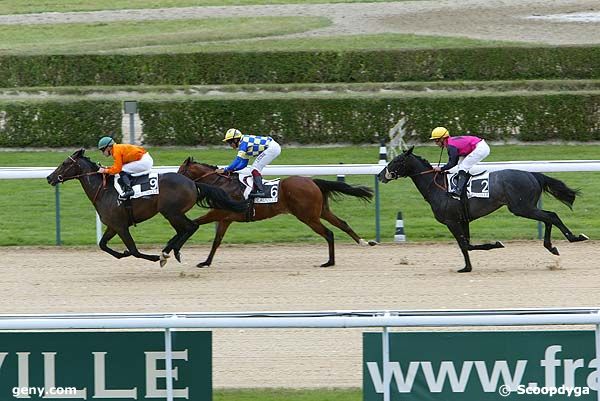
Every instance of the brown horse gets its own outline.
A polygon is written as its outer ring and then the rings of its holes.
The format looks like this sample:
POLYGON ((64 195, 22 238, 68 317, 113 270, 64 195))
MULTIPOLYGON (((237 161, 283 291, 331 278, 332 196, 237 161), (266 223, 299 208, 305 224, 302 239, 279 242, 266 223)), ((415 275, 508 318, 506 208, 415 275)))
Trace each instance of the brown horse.
POLYGON ((161 261, 161 267, 165 264, 171 250, 173 250, 177 260, 180 261, 180 248, 198 228, 198 225, 184 214, 195 205, 213 208, 223 208, 240 213, 247 209, 247 203, 232 201, 222 189, 203 184, 196 183, 187 177, 174 173, 160 174, 158 182, 160 193, 147 199, 141 198, 132 200, 132 222, 126 208, 117 206, 117 192, 113 184, 113 178, 97 173, 99 166, 83 155, 85 150, 81 149, 70 156, 47 177, 47 182, 53 186, 71 179, 78 179, 99 215, 101 220, 107 227, 99 243, 100 248, 118 259, 129 256, 133 256, 153 261, 161 261), (149 255, 139 252, 128 228, 133 224, 144 221, 152 217, 160 212, 176 231, 176 235, 168 241, 161 255, 149 255), (127 248, 124 252, 117 252, 106 245, 115 235, 119 236, 127 248))
MULTIPOLYGON (((369 188, 362 186, 352 186, 342 182, 321 180, 298 176, 292 176, 281 180, 278 202, 270 204, 255 204, 255 211, 251 221, 257 221, 271 218, 284 213, 290 213, 308 226, 327 241, 329 250, 329 260, 320 267, 327 267, 335 264, 334 243, 334 237, 333 232, 323 225, 319 219, 323 219, 345 232, 357 243, 361 245, 377 245, 375 241, 366 241, 358 236, 347 223, 339 218, 330 210, 328 202, 329 197, 344 194, 360 198, 369 201, 373 195, 373 191, 369 188)), ((222 175, 215 172, 218 167, 196 162, 189 156, 180 167, 178 172, 196 181, 220 187, 230 196, 235 199, 242 200, 243 196, 237 174, 229 175, 222 175)), ((205 215, 193 221, 200 225, 218 221, 216 232, 211 251, 207 259, 196 266, 205 268, 211 264, 215 253, 221 242, 231 222, 248 222, 247 214, 220 210, 211 210, 205 215)))

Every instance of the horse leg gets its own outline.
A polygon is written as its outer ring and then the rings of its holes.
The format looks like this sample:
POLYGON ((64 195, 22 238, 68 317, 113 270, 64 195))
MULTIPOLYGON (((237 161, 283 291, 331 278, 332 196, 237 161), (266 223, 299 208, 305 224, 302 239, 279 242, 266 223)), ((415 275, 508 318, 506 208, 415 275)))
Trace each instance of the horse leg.
POLYGON ((325 263, 319 266, 322 267, 326 267, 333 266, 335 263, 334 237, 333 232, 323 225, 318 218, 314 220, 300 219, 303 223, 309 226, 312 230, 324 238, 325 238, 328 244, 329 254, 329 260, 325 263))
POLYGON ((555 255, 559 255, 558 249, 552 245, 551 238, 551 231, 553 225, 560 229, 560 230, 569 242, 575 242, 587 240, 589 238, 583 234, 576 236, 567 228, 555 212, 547 211, 537 208, 525 209, 521 207, 516 207, 509 205, 509 209, 514 215, 543 222, 545 224, 544 247, 550 252, 555 255))
POLYGON ((476 245, 473 245, 469 243, 468 248, 469 251, 476 250, 488 250, 500 248, 504 248, 504 244, 499 241, 494 242, 496 243, 488 243, 476 245))
POLYGON ((165 247, 162 251, 160 262, 162 268, 166 263, 169 254, 173 249, 176 260, 181 263, 180 249, 189 238, 195 233, 198 228, 198 224, 188 218, 182 213, 173 213, 169 214, 161 212, 175 230, 176 234, 168 241, 165 247))
POLYGON ((217 225, 215 235, 211 249, 211 250, 206 260, 197 264, 197 267, 201 268, 210 266, 217 249, 220 245, 223 238, 229 226, 233 222, 229 221, 222 220, 217 222, 217 225))
POLYGON ((471 272, 472 268, 468 251, 470 240, 468 233, 469 231, 468 223, 462 222, 455 222, 453 223, 446 224, 448 228, 455 238, 460 248, 464 258, 465 263, 465 267, 457 271, 460 273, 471 272))
POLYGON ((117 233, 127 248, 128 251, 131 256, 148 260, 155 262, 160 260, 160 256, 156 255, 150 255, 141 253, 137 248, 135 243, 127 227, 126 227, 120 232, 117 233))
POLYGON ((347 223, 347 222, 341 219, 337 216, 329 209, 324 209, 321 213, 321 217, 330 223, 334 226, 347 233, 357 244, 362 245, 368 245, 373 246, 379 244, 375 241, 366 241, 358 236, 347 223))
POLYGON ((107 244, 117 233, 116 231, 109 227, 107 227, 99 243, 99 248, 108 253, 114 257, 118 259, 129 256, 131 255, 128 252, 124 253, 118 252, 110 248, 107 244))

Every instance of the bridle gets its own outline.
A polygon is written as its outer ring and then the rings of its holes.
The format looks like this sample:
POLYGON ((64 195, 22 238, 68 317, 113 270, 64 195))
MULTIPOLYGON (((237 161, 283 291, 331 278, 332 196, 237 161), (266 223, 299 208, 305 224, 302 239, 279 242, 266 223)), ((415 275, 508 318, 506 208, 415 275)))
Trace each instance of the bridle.
MULTIPOLYGON (((414 177, 422 175, 434 173, 432 180, 432 182, 435 186, 444 191, 447 191, 446 181, 444 178, 443 185, 438 184, 436 179, 439 174, 445 174, 447 173, 442 173, 432 169, 421 171, 421 172, 409 175, 406 177, 414 177)), ((397 171, 390 171, 386 165, 385 172, 385 178, 389 180, 394 180, 399 178, 397 171)))
MULTIPOLYGON (((65 170, 62 175, 57 175, 57 179, 61 184, 67 179, 74 179, 82 177, 91 175, 100 174, 98 171, 94 171, 75 175, 68 177, 65 179, 64 174, 72 168, 79 165, 76 159, 71 156, 67 156, 72 162, 72 164, 68 166, 65 170)), ((103 174, 103 180, 102 185, 99 186, 93 199, 93 202, 95 202, 100 194, 101 190, 106 189, 106 174, 103 174)))
MULTIPOLYGON (((197 182, 211 175, 217 175, 217 176, 226 178, 230 180, 231 180, 231 176, 229 175, 223 174, 219 174, 214 170, 205 173, 195 178, 193 178, 193 181, 197 182)), ((190 177, 186 174, 189 174, 189 164, 190 163, 186 164, 184 168, 180 174, 190 177)))
POLYGON ((97 171, 84 173, 68 177, 65 180, 64 174, 72 168, 79 165, 76 160, 72 156, 68 156, 68 157, 73 163, 70 165, 64 170, 62 175, 57 175, 57 180, 62 183, 66 180, 71 179, 73 179, 85 176, 93 175, 98 173, 97 171))

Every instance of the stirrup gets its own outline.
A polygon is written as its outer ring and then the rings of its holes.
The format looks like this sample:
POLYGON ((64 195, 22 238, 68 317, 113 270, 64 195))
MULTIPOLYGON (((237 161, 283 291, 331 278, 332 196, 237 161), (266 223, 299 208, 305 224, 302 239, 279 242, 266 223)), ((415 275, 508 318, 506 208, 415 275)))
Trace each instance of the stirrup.
POLYGON ((265 197, 265 194, 266 193, 257 191, 258 192, 252 192, 247 196, 250 198, 256 198, 265 197))
POLYGON ((122 201, 124 201, 129 199, 136 193, 132 190, 125 192, 121 195, 118 196, 118 199, 122 201))

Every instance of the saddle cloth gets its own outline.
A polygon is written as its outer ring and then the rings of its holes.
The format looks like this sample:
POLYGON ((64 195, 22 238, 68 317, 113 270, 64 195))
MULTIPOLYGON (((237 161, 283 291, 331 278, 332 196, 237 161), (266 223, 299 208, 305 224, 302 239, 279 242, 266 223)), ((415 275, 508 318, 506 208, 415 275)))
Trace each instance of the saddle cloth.
MULTIPOLYGON (((254 198, 254 204, 261 204, 278 203, 278 197, 280 180, 279 178, 271 180, 263 180, 263 184, 265 188, 265 194, 269 196, 264 198, 254 198)), ((253 188, 253 184, 254 180, 250 173, 241 169, 238 173, 238 177, 241 184, 242 185, 243 195, 246 200, 248 197, 253 188)))
MULTIPOLYGON (((138 198, 146 196, 150 196, 159 194, 158 173, 154 172, 150 173, 131 177, 131 184, 135 194, 130 198, 133 199, 138 198)), ((116 173, 114 181, 114 186, 120 196, 124 193, 119 182, 120 175, 116 173)))
MULTIPOLYGON (((469 177, 469 180, 467 184, 467 198, 489 198, 490 184, 489 176, 489 172, 485 172, 469 177)), ((455 186, 457 178, 457 173, 447 174, 448 189, 452 188, 455 186)))

